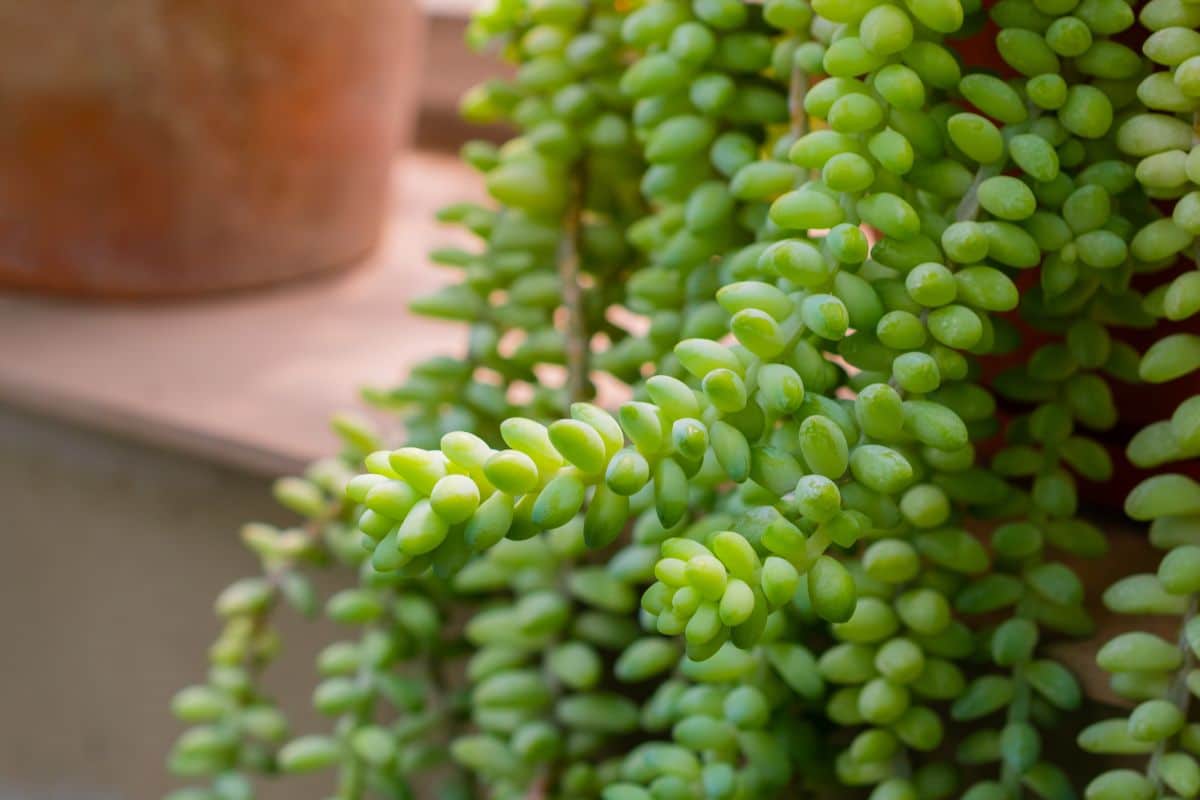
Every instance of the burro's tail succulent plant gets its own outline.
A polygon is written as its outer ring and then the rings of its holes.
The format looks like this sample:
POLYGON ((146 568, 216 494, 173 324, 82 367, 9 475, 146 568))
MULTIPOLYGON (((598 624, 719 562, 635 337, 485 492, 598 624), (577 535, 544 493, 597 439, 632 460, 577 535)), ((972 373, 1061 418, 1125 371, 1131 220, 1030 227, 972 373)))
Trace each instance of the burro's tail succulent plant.
POLYGON ((1200 307, 1196 236, 1200 234, 1200 4, 1175 0, 965 0, 501 0, 476 15, 468 38, 515 63, 515 78, 485 82, 463 100, 469 120, 506 123, 515 133, 505 144, 469 143, 462 157, 481 174, 491 202, 446 207, 440 218, 473 234, 475 245, 432 254, 460 278, 412 308, 470 326, 468 352, 425 361, 399 386, 367 397, 404 418, 404 441, 386 443, 352 419, 335 420, 345 451, 277 484, 278 500, 304 519, 291 529, 249 524, 242 534, 264 569, 223 591, 207 681, 179 692, 173 710, 188 726, 169 757, 172 770, 201 782, 172 800, 251 799, 259 777, 328 770, 330 797, 657 800, 786 798, 1136 800, 1200 796, 1200 725, 1189 722, 1189 696, 1200 691, 1200 483, 1200 396, 1182 399, 1169 418, 1137 430, 1120 396, 1167 398, 1200 369, 1200 337, 1187 326, 1200 307), (330 724, 315 734, 291 730, 261 678, 279 650, 271 616, 284 605, 312 614, 321 606, 306 573, 322 563, 346 568, 358 580, 322 604, 347 635, 319 655, 313 703, 330 724), (1136 476, 1124 510, 1165 553, 1157 571, 1094 587, 1074 569, 1106 553, 1108 537, 1079 499, 1113 493, 1115 443, 1136 476), (1094 633, 1088 594, 1135 620, 1095 653, 1124 709, 1090 699, 1052 645, 1094 633))

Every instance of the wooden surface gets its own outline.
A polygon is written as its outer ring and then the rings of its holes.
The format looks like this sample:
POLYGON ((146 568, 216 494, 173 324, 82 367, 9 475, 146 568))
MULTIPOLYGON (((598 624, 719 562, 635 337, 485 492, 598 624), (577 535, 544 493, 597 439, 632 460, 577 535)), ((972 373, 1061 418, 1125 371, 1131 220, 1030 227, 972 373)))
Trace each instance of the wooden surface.
POLYGON ((326 423, 332 412, 360 407, 356 390, 363 385, 388 385, 420 359, 438 352, 456 353, 465 339, 462 327, 414 317, 406 309, 407 300, 452 279, 452 274, 429 264, 425 255, 430 248, 453 241, 456 234, 433 221, 434 211, 448 202, 480 196, 479 181, 450 157, 417 153, 402 158, 394 167, 391 218, 377 251, 364 263, 344 273, 269 290, 183 302, 148 304, 95 304, 23 295, 0 295, 0 401, 270 475, 295 470, 312 458, 331 453, 336 445, 326 423))

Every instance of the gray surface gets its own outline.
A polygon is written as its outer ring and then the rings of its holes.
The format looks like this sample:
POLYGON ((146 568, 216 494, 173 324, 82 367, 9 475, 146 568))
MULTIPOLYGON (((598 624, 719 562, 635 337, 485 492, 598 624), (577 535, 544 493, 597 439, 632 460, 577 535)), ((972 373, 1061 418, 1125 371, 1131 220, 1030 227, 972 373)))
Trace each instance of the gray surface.
POLYGON ((0 782, 0 800, 119 800, 119 796, 109 792, 99 791, 67 785, 61 786, 43 786, 35 788, 27 786, 18 786, 10 785, 0 782))
MULTIPOLYGON (((206 648, 219 627, 211 611, 212 597, 228 582, 255 569, 254 560, 240 546, 236 532, 245 520, 285 520, 270 500, 267 482, 257 478, 20 413, 0 406, 0 683, 0 800, 142 800, 161 796, 173 784, 163 770, 164 755, 182 728, 168 715, 168 700, 177 689, 204 676, 206 648)), ((299 710, 297 727, 304 733, 324 727, 307 709, 315 651, 335 633, 327 627, 290 618, 284 630, 286 661, 267 674, 286 705, 299 710)), ((301 784, 286 792, 264 792, 263 797, 320 797, 318 786, 301 784)))

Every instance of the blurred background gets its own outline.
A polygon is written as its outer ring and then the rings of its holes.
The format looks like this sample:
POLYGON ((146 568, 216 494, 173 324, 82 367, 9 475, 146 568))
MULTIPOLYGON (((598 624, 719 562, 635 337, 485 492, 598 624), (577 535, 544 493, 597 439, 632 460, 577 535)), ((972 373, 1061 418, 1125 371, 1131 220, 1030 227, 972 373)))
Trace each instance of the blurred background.
MULTIPOLYGON (((467 52, 461 40, 472 0, 279 0, 267 4, 233 0, 0 0, 0 526, 6 534, 0 586, 0 800, 120 800, 158 797, 169 787, 163 760, 179 728, 167 710, 173 692, 204 677, 206 647, 219 627, 210 606, 218 589, 257 566, 236 535, 247 520, 286 521, 270 497, 269 481, 336 449, 326 421, 334 411, 355 408, 358 387, 386 385, 434 349, 453 353, 457 331, 407 316, 406 301, 443 281, 424 253, 449 239, 431 219, 438 206, 482 192, 453 154, 469 134, 454 111, 461 92, 498 69, 493 59, 467 52)), ((314 654, 331 633, 321 623, 285 623, 286 656, 270 677, 300 731, 323 729, 309 708, 314 654)))

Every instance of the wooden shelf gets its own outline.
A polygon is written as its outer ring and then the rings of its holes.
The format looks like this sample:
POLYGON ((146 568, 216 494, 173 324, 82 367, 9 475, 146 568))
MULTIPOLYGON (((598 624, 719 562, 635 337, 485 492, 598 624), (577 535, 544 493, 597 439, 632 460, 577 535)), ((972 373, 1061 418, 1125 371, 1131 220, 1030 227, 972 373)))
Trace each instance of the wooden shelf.
POLYGON ((455 231, 439 228, 432 215, 447 202, 481 196, 479 180, 449 156, 414 153, 399 159, 394 168, 394 207, 377 250, 363 263, 334 274, 273 289, 168 303, 95 303, 22 295, 0 294, 0 401, 72 422, 126 435, 256 472, 275 474, 297 470, 310 460, 333 452, 336 443, 326 424, 331 413, 358 407, 357 390, 363 385, 388 385, 421 359, 437 352, 456 353, 465 339, 461 327, 415 317, 406 310, 407 300, 453 279, 451 274, 427 264, 427 250, 454 241, 455 231))

